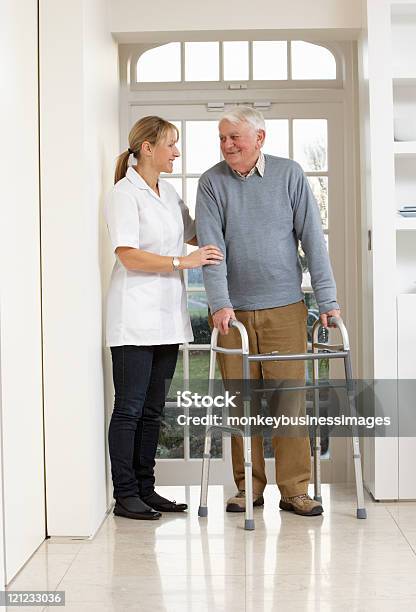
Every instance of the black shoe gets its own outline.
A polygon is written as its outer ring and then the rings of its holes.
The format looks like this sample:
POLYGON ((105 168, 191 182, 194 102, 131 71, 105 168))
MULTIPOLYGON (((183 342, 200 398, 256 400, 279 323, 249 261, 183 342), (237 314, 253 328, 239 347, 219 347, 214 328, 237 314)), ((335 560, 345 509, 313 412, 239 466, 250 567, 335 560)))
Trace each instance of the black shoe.
POLYGON ((187 504, 183 503, 177 504, 175 500, 171 501, 161 496, 154 491, 151 495, 143 498, 145 502, 155 510, 162 512, 183 512, 188 508, 187 504))
POLYGON ((152 520, 159 519, 161 516, 160 512, 156 512, 150 507, 138 496, 121 497, 117 497, 114 509, 114 515, 139 520, 152 520))

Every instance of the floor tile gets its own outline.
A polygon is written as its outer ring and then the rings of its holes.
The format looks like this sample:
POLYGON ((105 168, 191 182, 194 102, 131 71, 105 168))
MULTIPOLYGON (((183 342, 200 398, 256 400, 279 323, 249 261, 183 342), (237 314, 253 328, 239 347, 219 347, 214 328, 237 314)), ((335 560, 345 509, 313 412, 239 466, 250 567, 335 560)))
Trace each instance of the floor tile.
POLYGON ((10 583, 6 590, 55 590, 58 584, 62 579, 68 570, 75 558, 76 554, 54 554, 49 556, 42 553, 36 553, 10 583))
POLYGON ((244 610, 245 602, 245 577, 225 576, 144 576, 135 578, 127 577, 111 577, 106 584, 86 583, 64 579, 59 587, 66 591, 66 600, 70 606, 82 602, 101 603, 107 606, 112 605, 120 606, 130 604, 132 608, 140 602, 140 607, 136 610, 199 610, 215 611, 230 610, 244 610))
POLYGON ((255 604, 261 607, 262 603, 278 602, 298 602, 302 604, 306 602, 327 602, 341 600, 367 600, 376 599, 394 601, 401 599, 416 599, 416 582, 414 572, 410 571, 396 574, 392 578, 390 573, 356 574, 333 572, 329 572, 325 574, 297 574, 254 576, 247 576, 246 591, 248 595, 247 602, 251 606, 255 604))
POLYGON ((355 491, 352 485, 322 485, 324 515, 317 517, 302 517, 278 510, 279 496, 276 486, 267 486, 265 493, 265 507, 254 509, 255 531, 244 531, 244 514, 225 513, 226 499, 234 493, 234 487, 211 486, 209 492, 207 519, 198 517, 199 487, 159 487, 160 494, 189 504, 188 513, 165 515, 158 521, 133 521, 109 514, 93 540, 76 540, 69 538, 52 538, 43 544, 8 588, 13 589, 58 589, 66 592, 66 612, 95 612, 151 610, 155 612, 222 612, 257 612, 281 610, 291 612, 391 612, 416 609, 416 504, 376 503, 366 494, 367 520, 357 520, 355 516, 355 491))

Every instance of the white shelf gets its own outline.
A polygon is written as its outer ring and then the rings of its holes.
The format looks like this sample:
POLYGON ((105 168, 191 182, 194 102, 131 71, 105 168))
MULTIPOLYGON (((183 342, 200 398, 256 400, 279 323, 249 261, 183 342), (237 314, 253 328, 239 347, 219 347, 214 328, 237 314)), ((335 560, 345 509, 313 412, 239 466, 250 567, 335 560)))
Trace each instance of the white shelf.
POLYGON ((409 157, 416 157, 416 141, 412 141, 402 142, 394 141, 394 153, 396 156, 409 157))
POLYGON ((416 230, 416 217, 402 217, 401 215, 397 214, 396 219, 396 229, 399 230, 416 230))

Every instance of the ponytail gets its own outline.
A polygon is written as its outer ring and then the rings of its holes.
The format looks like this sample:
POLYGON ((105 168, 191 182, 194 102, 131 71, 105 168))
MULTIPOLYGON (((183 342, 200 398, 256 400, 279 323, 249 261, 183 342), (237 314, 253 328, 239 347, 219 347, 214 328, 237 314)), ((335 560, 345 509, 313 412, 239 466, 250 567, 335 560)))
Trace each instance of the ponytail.
POLYGON ((137 161, 140 156, 141 145, 146 141, 153 145, 157 144, 161 140, 167 136, 169 132, 174 132, 178 140, 179 134, 177 127, 173 124, 157 116, 148 116, 142 118, 134 124, 129 134, 129 146, 128 150, 121 154, 117 159, 114 181, 116 183, 125 177, 127 172, 129 157, 131 153, 137 161))
POLYGON ((129 150, 128 150, 118 156, 116 166, 114 179, 114 183, 116 183, 120 180, 126 176, 128 166, 128 162, 130 154, 129 150))

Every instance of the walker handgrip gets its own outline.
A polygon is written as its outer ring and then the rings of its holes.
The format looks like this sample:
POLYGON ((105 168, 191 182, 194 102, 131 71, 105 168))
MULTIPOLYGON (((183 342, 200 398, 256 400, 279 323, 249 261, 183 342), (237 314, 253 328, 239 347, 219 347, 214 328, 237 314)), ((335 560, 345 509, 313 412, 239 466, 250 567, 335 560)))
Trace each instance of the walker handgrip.
POLYGON ((341 325, 343 322, 341 317, 331 316, 327 318, 328 325, 335 325, 336 327, 340 327, 340 323, 341 325))
MULTIPOLYGON (((330 316, 327 321, 329 325, 336 327, 339 331, 342 337, 343 344, 344 350, 350 350, 349 339, 347 330, 343 321, 340 316, 330 316)), ((319 318, 314 324, 312 330, 312 345, 317 344, 318 336, 318 331, 320 327, 323 327, 319 318)))
POLYGON ((245 326, 241 322, 236 319, 230 319, 228 322, 228 327, 237 329, 240 335, 241 339, 241 346, 243 354, 248 354, 249 350, 249 346, 248 335, 245 326))

